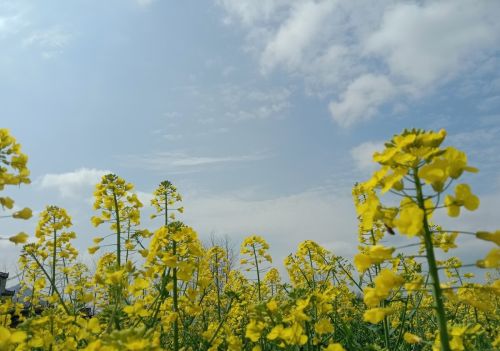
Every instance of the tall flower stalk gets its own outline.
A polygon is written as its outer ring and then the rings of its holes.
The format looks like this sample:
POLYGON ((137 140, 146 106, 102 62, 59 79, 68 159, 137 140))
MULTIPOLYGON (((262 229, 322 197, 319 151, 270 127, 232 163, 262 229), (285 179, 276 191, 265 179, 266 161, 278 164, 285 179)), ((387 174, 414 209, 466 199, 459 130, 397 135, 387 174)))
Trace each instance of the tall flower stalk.
MULTIPOLYGON (((374 160, 382 166, 374 173, 371 179, 359 186, 362 192, 367 194, 362 201, 357 202, 357 210, 362 222, 361 227, 369 231, 377 222, 382 223, 392 235, 395 230, 408 237, 418 237, 423 248, 430 276, 434 306, 439 332, 438 342, 442 351, 451 351, 446 311, 444 305, 444 296, 438 271, 439 267, 435 256, 436 237, 431 220, 434 210, 446 206, 449 216, 458 217, 461 207, 474 211, 479 205, 479 200, 470 190, 468 184, 458 184, 455 189, 455 196, 447 194, 443 206, 440 202, 448 188, 465 172, 478 172, 475 168, 468 166, 466 154, 452 147, 441 148, 441 145, 446 136, 446 131, 430 132, 414 129, 405 131, 385 144, 386 148, 382 152, 374 154, 374 160), (381 194, 392 193, 401 200, 398 208, 382 206, 378 198, 378 190, 381 194)), ((375 279, 375 288, 365 288, 365 302, 369 304, 381 302, 384 307, 386 299, 393 289, 400 287, 404 281, 401 275, 384 268, 375 279)), ((391 257, 392 251, 378 259, 375 250, 359 254, 354 260, 362 271, 372 264, 378 264, 391 257)), ((385 317, 392 311, 383 307, 366 313, 365 317, 375 322, 384 316, 384 328, 386 321, 385 317), (378 313, 380 317, 373 317, 378 313)), ((454 239, 455 235, 449 236, 454 239)))
MULTIPOLYGON (((164 223, 164 229, 166 232, 171 231, 180 231, 181 227, 177 225, 169 226, 169 221, 175 220, 175 212, 183 213, 183 208, 175 205, 182 200, 181 195, 177 192, 177 188, 169 181, 163 181, 154 192, 154 196, 151 203, 156 210, 156 214, 152 215, 152 219, 162 215, 164 223)), ((180 347, 179 344, 179 302, 178 279, 178 269, 177 265, 174 265, 171 270, 172 274, 172 306, 175 317, 173 324, 173 337, 174 351, 178 351, 180 347)), ((170 238, 171 254, 173 259, 175 260, 178 254, 178 247, 177 236, 173 235, 170 238)), ((161 293, 165 299, 166 288, 165 288, 168 280, 166 274, 168 269, 165 269, 161 278, 162 286, 161 293)), ((167 250, 170 248, 166 247, 163 249, 167 250)))

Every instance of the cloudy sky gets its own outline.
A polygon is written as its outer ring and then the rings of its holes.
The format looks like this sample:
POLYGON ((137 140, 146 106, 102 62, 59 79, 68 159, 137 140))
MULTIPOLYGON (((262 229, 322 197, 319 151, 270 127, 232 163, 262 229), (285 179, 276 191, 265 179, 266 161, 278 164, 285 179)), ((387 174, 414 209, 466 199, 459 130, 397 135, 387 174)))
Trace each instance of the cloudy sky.
MULTIPOLYGON (((370 155, 392 136, 405 128, 448 129, 448 143, 465 150, 482 172, 466 178, 483 200, 480 210, 455 221, 442 220, 454 229, 500 228, 498 219, 500 204, 500 3, 496 1, 407 1, 261 0, 169 1, 165 0, 49 1, 0 0, 0 125, 9 128, 29 155, 33 184, 9 192, 20 207, 29 206, 38 211, 50 204, 66 207, 74 219, 74 228, 80 236, 76 244, 83 252, 95 235, 106 230, 90 227, 92 188, 102 175, 111 171, 133 183, 144 201, 161 180, 170 179, 184 196, 186 212, 182 219, 196 229, 204 240, 211 234, 229 235, 237 246, 244 236, 255 233, 265 236, 278 263, 304 239, 312 239, 347 257, 356 252, 357 226, 350 193, 353 182, 365 180, 373 169, 370 155)), ((22 230, 33 233, 36 221, 22 222, 3 219, 1 234, 6 235, 22 230)), ((12 270, 18 250, 0 241, 0 268, 12 270)), ((468 240, 458 252, 473 254, 474 260, 485 251, 483 246, 468 240)), ((144 225, 153 228, 160 224, 144 219, 144 225)))

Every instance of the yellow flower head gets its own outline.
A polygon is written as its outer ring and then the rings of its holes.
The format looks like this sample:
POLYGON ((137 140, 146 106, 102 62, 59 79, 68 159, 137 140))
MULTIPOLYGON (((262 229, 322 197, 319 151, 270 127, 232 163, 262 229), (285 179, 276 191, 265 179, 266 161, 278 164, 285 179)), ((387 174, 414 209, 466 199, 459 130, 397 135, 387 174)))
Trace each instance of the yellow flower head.
POLYGON ((385 317, 393 312, 394 311, 390 308, 372 308, 364 312, 363 319, 368 322, 374 324, 376 324, 382 321, 385 317))
POLYGON ((22 219, 26 220, 31 218, 32 216, 32 210, 26 207, 21 210, 13 213, 12 217, 18 219, 22 219))
POLYGON ((421 338, 414 334, 407 332, 406 332, 403 337, 406 342, 412 344, 414 344, 422 342, 422 338, 421 338))
POLYGON ((11 237, 10 236, 9 240, 17 245, 18 244, 26 243, 26 242, 29 237, 29 235, 23 232, 21 232, 11 237))
POLYGON ((400 207, 401 209, 399 215, 393 222, 400 232, 410 237, 414 236, 420 233, 423 227, 424 211, 417 206, 411 199, 405 198, 401 202, 400 207))

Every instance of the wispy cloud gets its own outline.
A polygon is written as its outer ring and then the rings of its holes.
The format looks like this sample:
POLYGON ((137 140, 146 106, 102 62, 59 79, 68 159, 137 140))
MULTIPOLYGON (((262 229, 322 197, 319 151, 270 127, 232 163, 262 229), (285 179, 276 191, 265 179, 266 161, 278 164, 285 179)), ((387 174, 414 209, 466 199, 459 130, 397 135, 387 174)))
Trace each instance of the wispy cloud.
POLYGON ((243 156, 238 156, 232 157, 234 156, 224 157, 186 157, 174 158, 171 163, 174 166, 192 166, 207 165, 216 163, 239 162, 254 161, 263 159, 263 156, 249 155, 245 155, 243 156))
MULTIPOLYGON (((190 131, 189 135, 185 135, 181 133, 164 133, 163 130, 156 130, 152 132, 152 134, 159 135, 164 139, 172 142, 179 141, 187 137, 190 138, 194 138, 204 136, 208 136, 212 135, 228 133, 230 129, 226 127, 218 127, 216 128, 211 128, 203 130, 204 131, 194 132, 190 131)), ((207 124, 210 122, 199 122, 202 124, 207 124)))
POLYGON ((162 137, 167 140, 170 141, 174 141, 182 139, 183 135, 181 134, 173 134, 167 133, 169 134, 163 134, 162 137))
POLYGON ((291 89, 287 88, 256 90, 258 89, 250 89, 232 84, 221 86, 218 96, 218 101, 223 104, 226 111, 225 114, 230 120, 239 121, 258 119, 277 119, 284 118, 287 110, 291 105, 290 100, 292 93, 291 89))
POLYGON ((230 163, 249 162, 262 160, 272 157, 268 154, 256 154, 232 156, 204 156, 192 155, 182 152, 158 152, 145 155, 134 155, 118 156, 118 159, 122 161, 124 166, 140 167, 155 171, 166 170, 178 170, 192 172, 193 168, 210 166, 213 165, 230 163))
POLYGON ((64 48, 69 44, 72 39, 72 35, 58 26, 55 26, 48 29, 34 31, 23 40, 23 45, 26 47, 35 47, 41 50, 43 58, 51 58, 62 53, 64 48))
POLYGON ((210 91, 205 91, 195 84, 179 88, 178 86, 176 90, 189 95, 198 101, 204 112, 204 117, 199 118, 200 123, 209 124, 223 117, 228 121, 233 122, 238 122, 252 120, 259 120, 282 119, 286 118, 288 111, 292 106, 291 100, 294 88, 293 86, 283 87, 266 87, 258 86, 253 82, 225 83, 210 87, 210 91), (207 112, 215 114, 218 117, 206 116, 207 112))

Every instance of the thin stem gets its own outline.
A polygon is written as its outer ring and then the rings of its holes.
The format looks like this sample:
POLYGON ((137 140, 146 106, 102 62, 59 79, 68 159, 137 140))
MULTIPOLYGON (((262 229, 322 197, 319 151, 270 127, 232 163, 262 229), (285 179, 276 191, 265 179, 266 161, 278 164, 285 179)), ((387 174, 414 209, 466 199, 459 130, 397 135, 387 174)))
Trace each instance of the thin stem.
POLYGON ((256 267, 257 279, 258 294, 259 302, 262 300, 261 295, 260 279, 260 275, 258 261, 255 248, 255 244, 252 244, 253 253, 256 267))
MULTIPOLYGON (((177 271, 177 267, 173 267, 173 310, 176 315, 176 317, 174 321, 174 351, 178 351, 179 349, 179 329, 178 320, 179 316, 178 311, 178 300, 177 271)), ((173 240, 173 247, 172 245, 173 256, 175 257, 177 253, 177 244, 175 240, 173 240)))
MULTIPOLYGON (((51 285, 54 290, 60 301, 63 308, 68 315, 70 315, 70 312, 65 303, 61 295, 55 285, 51 285)), ((36 262, 39 267, 52 284, 52 279, 51 281, 50 276, 46 270, 34 254, 31 254, 31 256, 36 262)))
MULTIPOLYGON (((57 233, 55 229, 53 229, 53 245, 52 260, 53 258, 52 265, 52 278, 51 285, 52 283, 51 291, 51 295, 55 294, 54 293, 55 282, 56 276, 56 260, 57 240, 57 233)), ((55 226, 56 219, 55 221, 55 217, 53 217, 53 223, 55 226)))
POLYGON ((444 306, 443 298, 435 256, 432 241, 432 235, 428 221, 427 215, 425 209, 425 201, 423 196, 422 185, 418 176, 418 169, 414 167, 413 174, 417 192, 417 198, 419 207, 424 212, 423 219, 423 232, 429 270, 432 280, 432 287, 439 329, 441 346, 442 351, 451 351, 447 326, 446 314, 444 306))
POLYGON ((113 189, 113 197, 115 208, 115 213, 117 225, 116 231, 117 239, 116 243, 117 251, 117 269, 121 269, 121 235, 120 218, 118 202, 116 194, 116 193, 113 189))
POLYGON ((215 269, 215 281, 216 285, 217 301, 217 309, 219 323, 221 320, 221 304, 220 293, 219 270, 218 255, 216 251, 214 259, 215 259, 214 267, 215 269))

